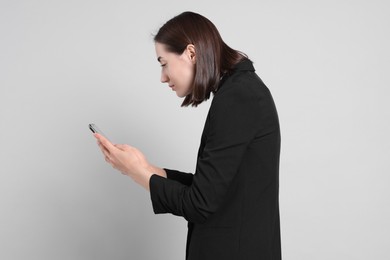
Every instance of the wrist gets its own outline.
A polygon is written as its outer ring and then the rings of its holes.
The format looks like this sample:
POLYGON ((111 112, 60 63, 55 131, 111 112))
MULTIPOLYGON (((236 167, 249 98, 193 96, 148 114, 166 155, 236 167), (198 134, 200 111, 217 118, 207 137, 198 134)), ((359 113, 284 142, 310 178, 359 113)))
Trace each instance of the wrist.
POLYGON ((151 165, 150 166, 149 170, 154 174, 158 175, 165 178, 167 177, 166 171, 164 169, 151 165))
POLYGON ((141 184, 145 189, 149 191, 150 189, 150 181, 151 177, 155 174, 152 170, 147 169, 144 175, 143 175, 144 177, 141 184))

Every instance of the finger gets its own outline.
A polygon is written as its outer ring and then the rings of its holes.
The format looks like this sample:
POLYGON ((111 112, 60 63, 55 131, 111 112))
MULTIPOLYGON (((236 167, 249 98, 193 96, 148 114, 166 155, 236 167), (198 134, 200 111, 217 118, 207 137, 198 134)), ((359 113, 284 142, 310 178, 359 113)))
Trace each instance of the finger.
POLYGON ((110 154, 110 152, 99 142, 98 141, 98 145, 105 157, 108 157, 110 154))
POLYGON ((94 134, 94 135, 97 140, 106 148, 108 152, 112 152, 116 147, 106 138, 104 136, 97 133, 94 134))
POLYGON ((106 151, 109 152, 107 148, 98 140, 97 143, 100 148, 101 149, 106 151))
POLYGON ((114 146, 119 149, 121 150, 125 150, 127 148, 131 146, 120 144, 115 144, 114 146))
POLYGON ((105 156, 105 161, 110 164, 111 164, 111 159, 107 156, 105 156))

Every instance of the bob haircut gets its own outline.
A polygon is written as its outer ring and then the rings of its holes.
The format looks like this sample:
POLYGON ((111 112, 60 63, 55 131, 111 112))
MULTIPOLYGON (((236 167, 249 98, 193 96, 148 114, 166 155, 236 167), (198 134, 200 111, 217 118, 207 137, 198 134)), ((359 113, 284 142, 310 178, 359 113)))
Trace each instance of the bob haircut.
POLYGON ((187 106, 191 105, 195 107, 210 97, 210 92, 214 93, 217 91, 220 81, 223 76, 232 72, 235 65, 244 59, 249 58, 245 54, 229 47, 222 39, 217 29, 213 23, 205 17, 199 14, 192 12, 184 12, 169 20, 162 26, 154 37, 154 41, 165 45, 167 51, 181 55, 184 51, 189 43, 195 46, 196 57, 195 70, 193 84, 191 88, 191 93, 186 96, 181 106, 187 106))

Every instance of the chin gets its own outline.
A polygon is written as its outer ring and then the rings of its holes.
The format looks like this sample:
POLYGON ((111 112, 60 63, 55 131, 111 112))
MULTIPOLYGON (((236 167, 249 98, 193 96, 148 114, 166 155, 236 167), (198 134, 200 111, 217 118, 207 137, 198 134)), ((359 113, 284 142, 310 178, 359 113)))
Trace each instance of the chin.
POLYGON ((183 98, 189 95, 191 92, 187 92, 183 93, 184 92, 178 92, 176 91, 177 96, 181 98, 183 98))
POLYGON ((187 95, 177 92, 176 92, 177 96, 181 98, 183 98, 187 95))

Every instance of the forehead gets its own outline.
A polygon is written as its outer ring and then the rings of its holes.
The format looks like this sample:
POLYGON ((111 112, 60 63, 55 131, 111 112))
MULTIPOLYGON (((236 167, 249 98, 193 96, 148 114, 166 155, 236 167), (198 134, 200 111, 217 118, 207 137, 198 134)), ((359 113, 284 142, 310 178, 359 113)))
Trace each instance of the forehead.
POLYGON ((179 55, 173 52, 169 51, 168 50, 167 45, 160 43, 156 42, 155 44, 157 59, 160 63, 160 60, 164 60, 166 61, 171 60, 169 61, 180 59, 180 56, 182 55, 179 55))
POLYGON ((166 45, 156 42, 155 44, 155 48, 157 56, 158 57, 163 57, 168 55, 169 53, 166 49, 166 45))

